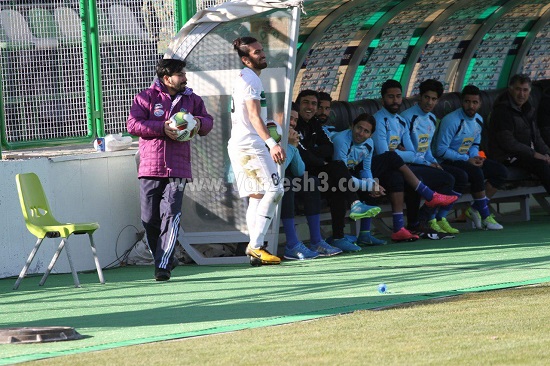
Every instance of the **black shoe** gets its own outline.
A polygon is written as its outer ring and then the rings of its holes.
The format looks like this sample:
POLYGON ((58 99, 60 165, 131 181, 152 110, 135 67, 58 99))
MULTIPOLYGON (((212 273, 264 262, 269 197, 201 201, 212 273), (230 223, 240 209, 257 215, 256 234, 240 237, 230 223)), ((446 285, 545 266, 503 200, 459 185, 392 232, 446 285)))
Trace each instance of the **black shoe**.
POLYGON ((156 281, 167 281, 169 280, 171 276, 171 272, 169 270, 161 268, 156 268, 155 271, 155 277, 156 281))
POLYGON ((439 240, 444 239, 442 233, 439 233, 428 226, 421 223, 418 224, 413 226, 406 227, 412 234, 416 234, 417 235, 422 239, 439 240))

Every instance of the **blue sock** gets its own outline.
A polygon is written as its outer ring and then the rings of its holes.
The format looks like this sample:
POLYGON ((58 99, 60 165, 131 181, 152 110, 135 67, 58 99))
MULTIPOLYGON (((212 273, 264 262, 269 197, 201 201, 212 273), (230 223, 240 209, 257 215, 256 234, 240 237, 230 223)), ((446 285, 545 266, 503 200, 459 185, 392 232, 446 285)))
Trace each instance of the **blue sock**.
POLYGON ((288 218, 286 219, 282 219, 284 229, 287 243, 286 242, 286 247, 290 249, 291 248, 295 247, 299 240, 296 233, 295 224, 294 218, 288 218))
POLYGON ((482 219, 483 219, 487 218, 490 214, 489 208, 488 205, 488 199, 485 197, 479 199, 475 199, 473 204, 472 205, 473 208, 477 210, 480 214, 482 219))
POLYGON ((446 218, 449 212, 450 211, 451 211, 454 205, 454 203, 446 206, 439 207, 439 209, 435 218, 439 221, 443 218, 446 218))
POLYGON ((433 198, 434 192, 421 181, 419 181, 419 183, 415 191, 419 193, 422 197, 428 201, 431 201, 433 198))
POLYGON ((392 217, 393 219, 393 232, 397 232, 398 231, 402 228, 404 227, 404 219, 403 212, 398 212, 400 213, 393 213, 392 217))
MULTIPOLYGON (((451 204, 446 206, 439 207, 439 211, 437 213, 436 218, 439 222, 442 218, 445 218, 452 209, 454 207, 454 203, 451 204)), ((452 194, 460 198, 463 195, 459 193, 457 193, 459 192, 452 191, 452 194)))
POLYGON ((435 217, 436 220, 439 221, 443 218, 447 218, 446 217, 453 206, 453 204, 446 206, 444 206, 439 208, 437 213, 435 217))
POLYGON ((371 223, 372 219, 370 218, 362 218, 360 222, 360 231, 370 231, 371 223))
POLYGON ((320 230, 320 215, 318 214, 316 215, 306 216, 310 233, 310 241, 312 244, 316 244, 320 242, 322 238, 320 230))

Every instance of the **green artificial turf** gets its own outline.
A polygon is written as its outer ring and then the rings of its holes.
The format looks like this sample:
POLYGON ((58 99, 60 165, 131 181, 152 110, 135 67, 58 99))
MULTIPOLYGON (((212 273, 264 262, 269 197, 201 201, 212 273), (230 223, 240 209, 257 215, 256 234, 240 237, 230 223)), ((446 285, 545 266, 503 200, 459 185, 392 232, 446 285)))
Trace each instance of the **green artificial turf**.
POLYGON ((37 287, 39 277, 25 278, 18 291, 11 291, 15 279, 0 279, 0 328, 47 326, 72 326, 85 338, 73 341, 10 345, 0 345, 0 365, 131 345, 289 323, 360 310, 372 309, 477 291, 511 287, 550 281, 550 233, 546 216, 541 216, 528 223, 507 224, 505 230, 497 232, 466 231, 453 240, 434 241, 424 240, 411 243, 369 247, 358 253, 301 262, 285 262, 279 266, 251 267, 247 265, 215 266, 183 266, 176 268, 170 281, 162 283, 153 281, 153 267, 125 267, 105 271, 107 285, 98 284, 95 272, 80 274, 82 288, 73 288, 71 274, 51 275, 44 287, 37 287), (384 295, 377 292, 379 283, 386 283, 388 290, 384 295))

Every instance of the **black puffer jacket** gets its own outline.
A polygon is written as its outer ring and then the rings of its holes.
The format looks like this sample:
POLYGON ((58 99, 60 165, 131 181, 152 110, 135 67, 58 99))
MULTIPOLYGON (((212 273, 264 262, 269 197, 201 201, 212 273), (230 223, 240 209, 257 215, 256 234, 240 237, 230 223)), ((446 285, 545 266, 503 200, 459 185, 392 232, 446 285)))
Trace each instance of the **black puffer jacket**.
POLYGON ((493 159, 502 162, 515 158, 520 158, 533 157, 535 152, 543 154, 550 154, 550 149, 544 142, 537 126, 535 110, 530 99, 520 109, 514 104, 508 90, 498 97, 494 104, 490 119, 488 137, 489 147, 488 156, 493 159))
POLYGON ((331 140, 323 129, 321 123, 314 117, 308 122, 304 121, 300 115, 297 123, 296 130, 300 137, 298 149, 308 171, 315 172, 327 162, 332 160, 332 157, 334 149, 331 140))

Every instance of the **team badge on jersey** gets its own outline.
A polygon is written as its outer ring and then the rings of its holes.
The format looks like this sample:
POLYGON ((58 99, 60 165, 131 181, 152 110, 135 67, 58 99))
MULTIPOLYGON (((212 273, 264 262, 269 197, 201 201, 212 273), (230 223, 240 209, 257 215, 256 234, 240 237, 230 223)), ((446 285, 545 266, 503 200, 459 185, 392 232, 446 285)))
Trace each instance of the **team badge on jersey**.
POLYGON ((351 158, 348 158, 347 162, 346 164, 348 169, 354 169, 358 162, 355 160, 351 158))
POLYGON ((400 142, 400 137, 398 136, 392 135, 394 136, 390 136, 389 142, 388 147, 389 145, 389 150, 392 151, 396 150, 400 142))
POLYGON ((425 152, 428 150, 429 146, 429 135, 427 134, 422 134, 418 136, 418 146, 417 151, 420 152, 425 152))
POLYGON ((471 138, 464 138, 461 145, 458 150, 458 151, 460 154, 464 154, 468 153, 469 150, 473 143, 474 139, 470 137, 471 138))
POLYGON ((161 103, 156 103, 153 110, 153 114, 157 117, 163 116, 164 115, 164 111, 163 107, 161 103))

